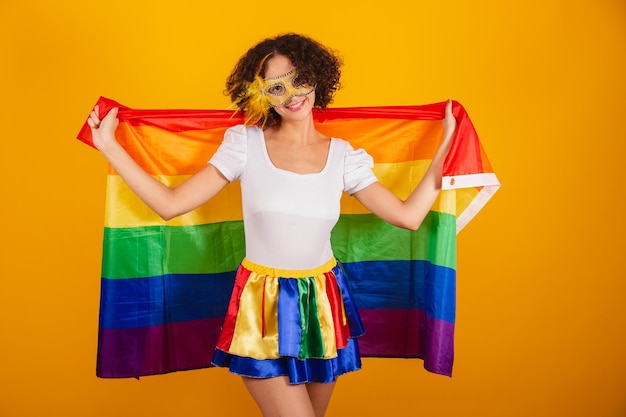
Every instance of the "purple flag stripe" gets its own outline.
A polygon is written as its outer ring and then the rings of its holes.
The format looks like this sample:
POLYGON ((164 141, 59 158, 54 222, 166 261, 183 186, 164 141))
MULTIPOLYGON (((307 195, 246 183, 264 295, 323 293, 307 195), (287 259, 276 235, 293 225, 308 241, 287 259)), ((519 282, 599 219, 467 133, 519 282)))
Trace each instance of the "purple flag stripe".
MULTIPOLYGON (((207 319, 170 323, 165 325, 120 329, 101 329, 99 335, 99 345, 97 375, 104 378, 125 378, 168 373, 176 371, 210 367, 215 347, 223 318, 207 318, 207 319), (167 343, 176 340, 176 346, 167 343)), ((449 322, 428 317, 423 310, 392 310, 375 309, 359 311, 367 333, 358 339, 362 357, 411 357, 425 358, 424 367, 431 372, 450 376, 452 368, 454 324, 449 322), (430 335, 427 340, 420 339, 420 334, 430 335)))

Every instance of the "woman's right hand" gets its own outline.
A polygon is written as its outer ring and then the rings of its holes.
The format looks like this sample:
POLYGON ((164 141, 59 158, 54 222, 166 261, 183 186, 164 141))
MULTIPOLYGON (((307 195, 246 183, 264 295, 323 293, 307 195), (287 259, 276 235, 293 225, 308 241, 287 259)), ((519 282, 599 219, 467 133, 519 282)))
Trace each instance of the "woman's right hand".
POLYGON ((444 117, 442 121, 443 126, 444 130, 444 139, 451 139, 456 129, 457 125, 457 121, 453 113, 452 108, 452 100, 448 99, 445 106, 444 117))
POLYGON ((118 145, 115 135, 115 132, 119 124, 119 119, 117 118, 118 108, 111 109, 105 117, 101 119, 98 117, 99 111, 99 107, 97 104, 90 114, 87 122, 91 129, 92 139, 94 145, 99 151, 104 151, 112 145, 118 145))

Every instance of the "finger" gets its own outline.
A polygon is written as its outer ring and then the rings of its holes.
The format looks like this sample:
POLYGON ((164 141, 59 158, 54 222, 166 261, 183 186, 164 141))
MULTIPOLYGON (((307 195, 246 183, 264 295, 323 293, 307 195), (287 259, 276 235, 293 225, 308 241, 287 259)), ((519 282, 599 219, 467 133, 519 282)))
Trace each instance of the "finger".
POLYGON ((100 120, 94 112, 93 112, 89 115, 88 120, 88 121, 92 122, 96 126, 100 124, 100 120))
POLYGON ((105 120, 111 120, 117 118, 118 110, 118 108, 113 108, 102 118, 103 122, 105 120))
POLYGON ((92 118, 88 118, 87 120, 87 124, 93 129, 98 129, 99 127, 99 122, 94 121, 92 118))
POLYGON ((448 115, 450 115, 452 112, 452 100, 448 99, 446 103, 445 109, 445 113, 448 115))
POLYGON ((94 128, 98 128, 101 122, 96 112, 96 110, 93 110, 90 114, 87 121, 90 127, 94 128))

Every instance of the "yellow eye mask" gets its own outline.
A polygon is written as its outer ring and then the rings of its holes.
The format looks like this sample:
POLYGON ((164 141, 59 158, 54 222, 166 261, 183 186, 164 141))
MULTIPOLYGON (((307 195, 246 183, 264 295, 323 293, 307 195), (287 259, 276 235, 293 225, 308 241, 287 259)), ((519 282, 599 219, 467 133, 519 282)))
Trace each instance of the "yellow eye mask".
POLYGON ((285 74, 277 76, 264 78, 263 81, 263 92, 269 99, 270 106, 275 108, 283 106, 292 98, 298 96, 305 96, 314 91, 315 87, 305 82, 301 82, 298 78, 298 74, 295 68, 285 74))

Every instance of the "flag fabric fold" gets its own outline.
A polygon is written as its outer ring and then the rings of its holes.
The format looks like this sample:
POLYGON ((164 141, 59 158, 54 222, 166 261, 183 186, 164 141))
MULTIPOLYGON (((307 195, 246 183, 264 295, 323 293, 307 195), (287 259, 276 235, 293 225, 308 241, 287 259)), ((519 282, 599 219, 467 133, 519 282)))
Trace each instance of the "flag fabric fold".
MULTIPOLYGON (((239 184, 234 181, 209 202, 191 212, 168 221, 162 220, 134 195, 111 167, 108 172, 102 269, 99 332, 96 375, 105 378, 136 377, 209 367, 233 285, 235 272, 245 253, 239 184)), ((500 186, 465 109, 456 102, 452 104, 458 127, 444 166, 443 190, 419 230, 413 232, 388 225, 366 210, 354 197, 342 197, 340 218, 331 236, 333 251, 347 273, 367 333, 358 340, 363 357, 421 358, 427 371, 450 376, 452 372, 456 293, 456 234, 475 216, 500 186)), ((445 102, 422 106, 365 107, 316 110, 314 116, 317 128, 326 135, 346 139, 356 148, 364 148, 374 157, 376 177, 401 198, 406 198, 424 174, 441 138, 445 102)), ((221 143, 225 129, 244 122, 243 117, 230 111, 208 110, 134 110, 102 96, 98 101, 100 116, 119 106, 118 140, 143 169, 168 186, 176 186, 204 166, 221 143)), ((92 146, 90 128, 84 124, 77 138, 92 146)))

